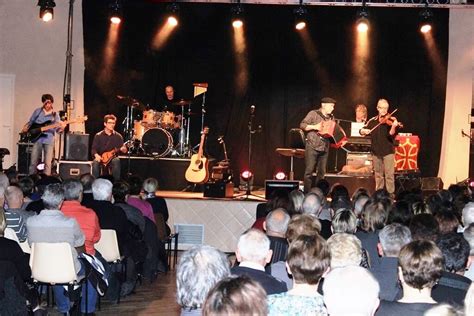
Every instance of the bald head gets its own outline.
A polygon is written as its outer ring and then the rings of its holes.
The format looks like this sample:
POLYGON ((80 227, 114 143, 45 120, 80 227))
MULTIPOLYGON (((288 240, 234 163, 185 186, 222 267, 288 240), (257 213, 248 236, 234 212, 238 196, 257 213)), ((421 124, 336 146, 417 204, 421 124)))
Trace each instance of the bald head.
POLYGON ((5 198, 7 202, 9 208, 16 209, 21 208, 23 204, 23 198, 24 198, 22 190, 19 187, 15 186, 8 186, 5 191, 5 198))
POLYGON ((321 199, 317 194, 313 193, 308 193, 305 197, 303 201, 303 213, 305 214, 309 214, 317 217, 321 211, 322 203, 321 199))
POLYGON ((290 219, 290 217, 284 208, 277 208, 269 213, 266 217, 264 224, 264 227, 266 231, 267 235, 272 236, 285 238, 288 226, 290 219))

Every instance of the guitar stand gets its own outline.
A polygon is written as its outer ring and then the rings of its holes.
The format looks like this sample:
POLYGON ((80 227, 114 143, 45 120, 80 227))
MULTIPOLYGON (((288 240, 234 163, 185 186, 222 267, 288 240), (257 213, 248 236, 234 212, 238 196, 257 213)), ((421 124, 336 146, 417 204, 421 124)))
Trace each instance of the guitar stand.
POLYGON ((195 183, 193 184, 189 184, 180 192, 196 192, 197 186, 197 184, 195 183))

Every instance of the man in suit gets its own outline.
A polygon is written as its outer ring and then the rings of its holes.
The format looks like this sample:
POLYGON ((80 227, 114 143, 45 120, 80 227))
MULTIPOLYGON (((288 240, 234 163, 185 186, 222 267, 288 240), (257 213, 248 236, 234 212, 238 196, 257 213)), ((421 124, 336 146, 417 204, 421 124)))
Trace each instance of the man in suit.
POLYGON ((288 291, 285 283, 273 277, 265 272, 265 265, 271 261, 272 254, 272 250, 270 250, 270 241, 264 233, 255 229, 250 229, 250 230, 241 235, 238 242, 236 253, 237 260, 240 262, 239 266, 233 267, 231 270, 232 274, 238 275, 240 276, 245 275, 254 280, 260 283, 267 293, 268 295, 280 293, 288 291))

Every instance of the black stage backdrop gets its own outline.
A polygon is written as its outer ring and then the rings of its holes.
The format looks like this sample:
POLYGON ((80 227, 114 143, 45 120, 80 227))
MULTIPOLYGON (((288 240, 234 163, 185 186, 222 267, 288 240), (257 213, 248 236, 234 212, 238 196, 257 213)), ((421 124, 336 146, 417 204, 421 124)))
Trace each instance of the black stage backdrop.
MULTIPOLYGON (((107 1, 83 0, 85 70, 85 111, 90 116, 85 129, 93 135, 102 128, 102 116, 108 113, 117 114, 120 123, 127 112, 115 95, 131 96, 155 108, 162 105, 164 85, 174 84, 178 98, 192 99, 194 82, 208 82, 210 87, 206 96, 206 112, 205 125, 210 127, 208 152, 220 160, 223 156, 222 149, 216 139, 218 135, 224 135, 235 174, 247 166, 249 107, 256 105, 254 124, 263 126, 263 131, 253 136, 253 154, 250 168, 255 172, 256 183, 261 184, 278 170, 289 170, 289 159, 275 154, 275 148, 288 146, 288 131, 299 124, 309 110, 318 105, 321 97, 330 96, 337 100, 335 116, 341 119, 354 119, 354 105, 361 102, 369 106, 369 117, 376 114, 375 106, 378 98, 383 97, 389 100, 392 109, 398 108, 397 118, 406 125, 403 131, 419 135, 421 140, 419 166, 424 176, 437 176, 442 138, 446 84, 449 10, 435 10, 434 49, 441 62, 435 65, 422 35, 418 30, 419 10, 403 8, 370 8, 371 28, 369 34, 370 50, 371 84, 367 89, 354 79, 353 66, 355 38, 353 30, 357 7, 308 7, 309 15, 308 31, 313 43, 313 53, 309 58, 299 34, 294 30, 293 6, 245 5, 245 28, 248 71, 248 88, 241 96, 236 90, 236 65, 233 50, 233 30, 230 24, 230 4, 216 4, 180 3, 180 24, 160 51, 152 50, 151 42, 166 16, 166 4, 143 0, 127 1, 124 6, 124 20, 120 26, 116 56, 113 68, 105 70, 105 54, 109 24, 107 16, 107 1)), ((191 138, 193 144, 199 143, 200 116, 193 116, 191 138)), ((302 179, 304 161, 297 159, 295 169, 297 178, 302 179)), ((192 106, 192 112, 200 113, 202 99, 198 97, 192 106)), ((333 169, 334 162, 330 160, 328 169, 333 169)))

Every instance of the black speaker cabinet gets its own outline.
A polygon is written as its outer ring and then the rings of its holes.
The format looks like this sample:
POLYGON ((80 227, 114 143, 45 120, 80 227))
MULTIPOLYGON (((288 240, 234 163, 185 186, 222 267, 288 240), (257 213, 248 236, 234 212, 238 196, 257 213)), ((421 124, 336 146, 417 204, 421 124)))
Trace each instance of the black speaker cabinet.
POLYGON ((89 134, 81 134, 67 133, 65 139, 65 160, 84 161, 89 160, 89 134))
POLYGON ((421 179, 421 187, 422 191, 438 191, 442 189, 443 189, 443 182, 441 178, 437 177, 426 177, 421 179))
POLYGON ((68 179, 79 179, 81 175, 92 172, 92 161, 70 161, 60 160, 58 166, 58 173, 63 180, 68 179))
POLYGON ((226 198, 232 198, 233 196, 233 191, 234 187, 232 182, 226 182, 220 181, 218 182, 209 182, 204 184, 204 194, 203 192, 204 197, 226 198))
POLYGON ((31 161, 31 153, 33 145, 33 143, 18 143, 18 154, 17 165, 18 173, 21 174, 29 174, 29 168, 31 161))
POLYGON ((274 192, 279 190, 283 190, 288 192, 288 193, 296 189, 299 189, 299 181, 281 180, 265 180, 265 197, 267 200, 271 199, 274 192))

